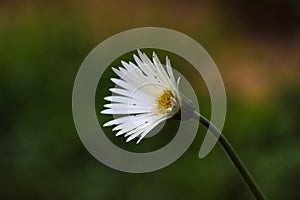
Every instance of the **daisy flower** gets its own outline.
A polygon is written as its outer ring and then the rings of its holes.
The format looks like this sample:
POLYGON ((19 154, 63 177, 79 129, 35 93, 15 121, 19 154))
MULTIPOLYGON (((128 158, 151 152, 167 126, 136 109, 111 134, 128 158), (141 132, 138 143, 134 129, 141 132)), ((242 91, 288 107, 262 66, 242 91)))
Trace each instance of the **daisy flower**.
POLYGON ((146 54, 138 50, 138 55, 133 55, 134 59, 136 63, 120 61, 124 67, 114 68, 112 69, 120 78, 113 78, 110 80, 118 86, 110 89, 113 95, 103 98, 111 103, 103 105, 108 108, 100 112, 103 114, 112 114, 116 117, 102 126, 116 126, 111 130, 117 131, 116 136, 123 135, 127 138, 126 143, 138 137, 137 144, 152 130, 160 123, 170 118, 177 117, 183 120, 192 118, 203 124, 213 134, 238 170, 243 179, 256 199, 266 199, 264 195, 239 157, 229 142, 219 129, 214 126, 211 122, 195 110, 192 102, 179 92, 179 84, 180 76, 176 82, 172 69, 169 58, 166 56, 166 64, 164 67, 154 52, 152 61, 148 58, 146 54))
POLYGON ((133 57, 136 63, 120 61, 123 66, 118 68, 111 68, 120 78, 111 78, 111 81, 116 84, 116 88, 109 88, 113 95, 103 98, 111 103, 103 105, 106 109, 100 112, 103 114, 110 114, 115 115, 115 119, 108 122, 103 125, 105 127, 114 125, 113 131, 117 131, 116 136, 124 135, 127 138, 126 143, 138 137, 137 144, 152 130, 160 123, 177 115, 180 111, 184 113, 185 118, 190 118, 187 116, 195 110, 191 102, 179 92, 179 86, 180 76, 176 81, 173 73, 169 58, 167 56, 165 67, 160 61, 157 55, 153 51, 153 57, 152 62, 147 55, 139 50, 137 50, 138 56, 134 54, 133 57))

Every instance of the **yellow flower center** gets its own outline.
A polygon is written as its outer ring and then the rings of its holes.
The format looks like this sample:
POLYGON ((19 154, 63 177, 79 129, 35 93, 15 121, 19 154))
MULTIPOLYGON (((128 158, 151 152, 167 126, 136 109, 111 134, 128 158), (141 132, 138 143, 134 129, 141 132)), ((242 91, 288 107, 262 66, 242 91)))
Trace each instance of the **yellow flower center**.
POLYGON ((162 94, 161 94, 157 100, 157 102, 159 106, 159 111, 157 111, 161 114, 165 113, 167 109, 172 107, 172 103, 170 99, 172 97, 174 97, 171 91, 167 89, 165 89, 162 94))

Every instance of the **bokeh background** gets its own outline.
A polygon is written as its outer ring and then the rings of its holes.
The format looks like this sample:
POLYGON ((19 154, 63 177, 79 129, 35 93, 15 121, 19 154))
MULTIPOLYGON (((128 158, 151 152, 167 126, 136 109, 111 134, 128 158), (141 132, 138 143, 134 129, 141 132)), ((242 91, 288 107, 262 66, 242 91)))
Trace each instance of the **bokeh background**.
MULTIPOLYGON (((79 66, 89 52, 99 43, 114 34, 132 28, 147 26, 157 26, 169 28, 185 33, 204 46, 216 63, 223 77, 228 97, 228 111, 224 131, 269 199, 300 199, 299 185, 300 181, 300 84, 298 79, 300 74, 300 1, 262 1, 254 0, 221 2, 216 0, 206 3, 195 1, 81 1, 77 0, 51 1, 2 1, 0 3, 0 138, 0 199, 169 199, 248 199, 252 198, 236 171, 220 147, 216 146, 208 156, 200 160, 197 155, 205 133, 203 128, 199 128, 199 134, 190 148, 181 158, 171 165, 159 171, 143 174, 129 174, 113 170, 101 164, 90 155, 82 144, 76 132, 73 122, 71 106, 72 87, 79 66)), ((209 105, 204 94, 199 92, 200 102, 204 102, 201 110, 209 115, 209 105)))

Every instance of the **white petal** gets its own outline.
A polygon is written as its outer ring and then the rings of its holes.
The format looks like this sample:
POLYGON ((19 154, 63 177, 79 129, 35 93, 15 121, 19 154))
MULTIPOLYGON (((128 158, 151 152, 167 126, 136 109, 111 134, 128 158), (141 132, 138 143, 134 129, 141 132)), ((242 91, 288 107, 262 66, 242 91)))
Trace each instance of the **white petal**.
POLYGON ((171 84, 170 81, 170 80, 165 71, 165 70, 162 65, 159 59, 155 53, 153 51, 153 62, 155 65, 156 69, 156 73, 159 78, 164 84, 169 86, 171 84))
POLYGON ((166 59, 166 68, 169 76, 172 83, 173 87, 176 86, 176 82, 175 79, 171 65, 170 60, 167 56, 166 59))
POLYGON ((125 90, 127 89, 115 88, 110 88, 109 90, 114 93, 126 96, 130 98, 137 99, 143 101, 148 100, 146 99, 150 100, 154 100, 152 99, 156 98, 145 93, 138 90, 133 91, 125 90))
POLYGON ((113 82, 119 86, 132 91, 134 90, 133 87, 136 90, 139 90, 149 95, 154 96, 156 95, 154 94, 160 93, 163 86, 159 87, 156 81, 144 75, 140 69, 136 67, 135 67, 131 70, 127 70, 129 71, 122 72, 113 68, 113 71, 123 80, 117 79, 112 79, 113 82), (129 83, 131 84, 126 84, 129 83))
POLYGON ((140 58, 137 58, 139 57, 134 54, 133 56, 135 61, 138 65, 139 66, 143 66, 144 65, 142 61, 141 62, 140 58))
POLYGON ((143 53, 139 50, 138 49, 138 53, 143 62, 144 63, 140 66, 139 66, 140 68, 147 76, 152 78, 152 79, 157 81, 155 77, 156 77, 155 68, 154 64, 152 62, 145 53, 143 53))
POLYGON ((121 61, 121 64, 128 70, 130 70, 134 67, 124 61, 121 61))
POLYGON ((155 120, 156 116, 155 114, 144 114, 143 116, 141 115, 138 117, 133 118, 136 120, 129 119, 127 122, 125 122, 119 125, 114 128, 113 127, 113 131, 117 130, 121 130, 115 135, 118 136, 133 130, 133 129, 137 130, 137 128, 143 125, 148 123, 151 124, 155 120))
POLYGON ((128 120, 127 118, 132 117, 130 116, 126 116, 124 117, 120 117, 116 119, 106 122, 103 126, 104 127, 110 126, 122 123, 128 120))
POLYGON ((152 112, 154 111, 154 107, 152 106, 135 106, 123 104, 106 104, 105 107, 109 107, 111 109, 107 109, 100 112, 103 114, 129 114, 146 113, 152 112))
POLYGON ((123 80, 115 78, 111 78, 111 81, 117 85, 125 89, 130 90, 134 90, 135 88, 132 84, 132 83, 127 82, 123 80))
MULTIPOLYGON (((130 135, 128 139, 125 141, 128 142, 135 138, 139 135, 143 136, 142 137, 142 138, 160 123, 165 120, 166 120, 166 117, 164 116, 157 116, 155 121, 152 122, 154 123, 150 123, 144 124, 143 125, 139 127, 131 133, 128 133, 124 136, 126 136, 130 135)), ((141 140, 140 138, 138 142, 141 140)))
POLYGON ((138 114, 136 115, 132 115, 121 117, 119 117, 108 122, 103 125, 105 128, 105 126, 109 126, 118 124, 125 123, 128 121, 134 121, 139 119, 140 118, 150 116, 154 114, 138 114))
POLYGON ((154 123, 145 130, 140 136, 137 142, 135 143, 138 144, 152 129, 153 129, 160 123, 165 120, 167 119, 163 118, 154 123))
POLYGON ((134 105, 132 104, 139 105, 153 105, 155 103, 154 99, 151 99, 139 100, 132 97, 116 96, 108 96, 103 99, 109 101, 114 102, 128 104, 134 105))

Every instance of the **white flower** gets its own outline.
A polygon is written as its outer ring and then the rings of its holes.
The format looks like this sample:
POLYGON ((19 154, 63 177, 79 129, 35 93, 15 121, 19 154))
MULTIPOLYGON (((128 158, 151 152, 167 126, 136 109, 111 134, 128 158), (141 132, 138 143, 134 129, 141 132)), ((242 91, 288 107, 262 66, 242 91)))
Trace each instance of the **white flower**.
POLYGON ((109 88, 113 95, 103 98, 106 100, 112 102, 103 106, 109 109, 106 109, 100 112, 103 114, 116 114, 115 119, 108 122, 103 125, 104 127, 108 126, 117 125, 111 130, 117 131, 116 136, 124 134, 127 138, 126 143, 139 136, 138 143, 154 128, 160 123, 172 117, 180 111, 182 98, 179 92, 178 86, 180 78, 180 76, 176 83, 172 70, 169 58, 166 56, 166 66, 164 67, 155 53, 153 51, 153 62, 148 58, 146 54, 138 50, 138 56, 133 55, 136 64, 131 62, 127 63, 121 60, 123 67, 116 68, 112 68, 115 73, 119 76, 119 79, 115 78, 111 78, 111 81, 116 84, 117 88, 109 88))

